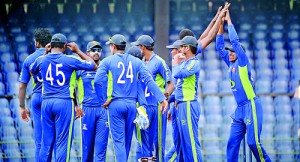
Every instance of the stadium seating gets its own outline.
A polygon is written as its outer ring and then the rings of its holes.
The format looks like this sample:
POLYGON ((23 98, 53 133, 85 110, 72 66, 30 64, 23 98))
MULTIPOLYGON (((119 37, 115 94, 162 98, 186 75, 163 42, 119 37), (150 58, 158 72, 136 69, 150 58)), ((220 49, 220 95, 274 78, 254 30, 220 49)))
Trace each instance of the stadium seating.
POLYGON ((21 153, 18 148, 14 148, 16 149, 7 149, 4 151, 5 155, 4 157, 8 159, 6 160, 9 162, 22 162, 21 155, 21 153))
POLYGON ((268 80, 257 80, 255 84, 255 90, 257 94, 266 94, 271 93, 271 82, 268 80))
POLYGON ((0 118, 5 117, 11 117, 11 112, 9 108, 7 107, 0 107, 0 108, 2 112, 2 116, 0 118))
POLYGON ((288 82, 283 80, 276 80, 272 82, 272 93, 280 93, 284 94, 288 93, 288 82))
POLYGON ((33 147, 26 147, 26 148, 22 150, 23 156, 23 161, 28 162, 34 161, 35 152, 35 148, 33 147))
POLYGON ((231 94, 232 92, 230 84, 230 82, 226 80, 222 81, 219 83, 219 92, 222 94, 231 94))

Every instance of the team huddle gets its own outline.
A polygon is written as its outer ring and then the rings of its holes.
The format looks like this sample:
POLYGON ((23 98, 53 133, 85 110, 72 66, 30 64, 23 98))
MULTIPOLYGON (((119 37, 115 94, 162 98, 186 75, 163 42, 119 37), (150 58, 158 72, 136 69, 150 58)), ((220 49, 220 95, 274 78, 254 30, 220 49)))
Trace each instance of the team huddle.
POLYGON ((116 34, 109 38, 106 44, 110 47, 111 55, 101 60, 102 45, 96 41, 88 42, 86 53, 82 52, 74 42, 67 43, 67 39, 63 34, 59 33, 53 35, 46 29, 38 28, 34 34, 36 51, 27 58, 24 62, 19 80, 20 84, 19 94, 20 98, 21 116, 24 121, 29 121, 29 115, 33 116, 36 149, 35 156, 35 161, 51 161, 54 150, 55 161, 69 161, 71 146, 73 138, 74 120, 81 120, 82 144, 81 143, 82 161, 86 162, 95 161, 106 161, 106 153, 109 134, 111 134, 113 145, 115 161, 119 162, 128 161, 133 133, 137 139, 136 161, 179 161, 202 161, 201 149, 198 131, 198 123, 200 115, 200 106, 198 100, 198 84, 200 69, 198 55, 216 38, 216 50, 229 68, 229 76, 232 90, 238 106, 231 116, 233 120, 227 147, 227 162, 238 161, 239 146, 247 130, 247 142, 257 161, 271 161, 259 140, 262 127, 262 107, 259 99, 255 93, 251 76, 251 66, 247 57, 245 48, 239 42, 238 36, 230 19, 229 10, 230 3, 226 3, 223 7, 219 7, 215 16, 200 37, 196 39, 192 31, 184 28, 179 34, 180 39, 165 47, 171 50, 172 60, 172 70, 159 55, 154 52, 154 39, 147 35, 142 35, 134 42, 130 43, 131 47, 125 48, 129 43, 123 35, 116 34), (172 135, 174 144, 169 152, 165 154, 167 120, 172 121, 173 130, 172 135), (26 87, 32 77, 35 84, 31 100, 32 112, 25 108, 26 87), (223 33, 224 22, 227 22, 231 47, 225 47, 223 33), (68 48, 79 56, 63 54, 68 48))

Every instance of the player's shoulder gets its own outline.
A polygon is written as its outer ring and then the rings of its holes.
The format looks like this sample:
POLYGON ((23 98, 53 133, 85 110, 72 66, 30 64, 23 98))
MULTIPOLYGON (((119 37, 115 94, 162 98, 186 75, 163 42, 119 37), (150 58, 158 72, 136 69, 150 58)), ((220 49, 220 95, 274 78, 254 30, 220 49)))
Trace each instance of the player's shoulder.
POLYGON ((40 62, 45 58, 45 55, 43 55, 36 57, 32 57, 32 61, 35 62, 33 61, 40 62))
POLYGON ((200 67, 200 63, 198 58, 196 57, 194 58, 193 58, 187 61, 187 69, 189 70, 193 68, 194 66, 199 67, 200 67))
POLYGON ((75 59, 81 61, 83 60, 78 56, 74 55, 63 55, 63 57, 65 57, 69 59, 75 59))
POLYGON ((163 65, 166 69, 168 67, 166 61, 158 55, 156 54, 154 57, 157 64, 163 65))
POLYGON ((139 63, 142 62, 141 60, 129 54, 126 54, 128 59, 139 63))
POLYGON ((157 54, 155 54, 154 59, 159 62, 164 64, 165 63, 167 62, 157 54))
POLYGON ((31 63, 35 61, 39 56, 43 56, 35 52, 27 56, 25 60, 24 59, 24 63, 31 63))

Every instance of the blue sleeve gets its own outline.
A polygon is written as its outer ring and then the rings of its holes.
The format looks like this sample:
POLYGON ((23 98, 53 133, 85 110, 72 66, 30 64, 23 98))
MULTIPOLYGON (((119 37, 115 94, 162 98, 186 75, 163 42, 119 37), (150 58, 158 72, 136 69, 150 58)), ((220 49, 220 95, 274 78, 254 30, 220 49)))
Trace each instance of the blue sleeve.
POLYGON ((97 97, 98 95, 99 102, 101 105, 106 102, 107 98, 107 84, 108 80, 107 71, 106 61, 102 61, 100 65, 97 70, 94 81, 94 86, 96 91, 97 97))
POLYGON ((145 99, 145 93, 142 86, 142 83, 138 80, 137 92, 138 98, 137 96, 139 105, 144 107, 145 109, 147 105, 146 97, 145 99))
POLYGON ((31 64, 29 69, 31 74, 36 75, 38 74, 40 70, 39 67, 41 63, 41 59, 44 57, 39 57, 31 64))
POLYGON ((233 25, 229 25, 228 28, 228 30, 229 38, 233 48, 234 49, 238 59, 238 65, 242 67, 247 65, 249 61, 247 56, 245 52, 241 46, 240 42, 239 44, 239 39, 236 31, 233 25))
POLYGON ((169 68, 164 60, 160 60, 162 61, 159 68, 158 69, 160 74, 164 79, 167 83, 168 82, 172 81, 172 77, 171 72, 169 68))
POLYGON ((146 86, 148 86, 148 88, 154 95, 156 99, 160 102, 161 102, 166 99, 164 95, 156 84, 154 80, 153 81, 152 77, 143 63, 140 60, 139 69, 139 74, 138 76, 140 81, 145 83, 146 86))
POLYGON ((227 65, 228 66, 230 65, 228 52, 229 51, 225 50, 225 45, 224 38, 223 34, 218 34, 216 37, 216 49, 219 55, 227 65))
POLYGON ((91 61, 87 60, 83 60, 80 58, 79 57, 70 55, 71 56, 67 56, 73 60, 71 62, 73 63, 70 63, 70 67, 71 65, 74 69, 79 70, 94 70, 94 65, 95 63, 91 61))
POLYGON ((196 55, 200 54, 201 52, 202 54, 202 43, 198 43, 196 55))
POLYGON ((30 77, 31 77, 28 65, 27 59, 25 59, 24 63, 23 63, 20 76, 18 80, 20 82, 28 84, 29 80, 30 82, 30 77))
MULTIPOLYGON (((200 66, 198 60, 191 60, 187 66, 179 70, 175 70, 174 77, 176 79, 182 78, 182 79, 192 75, 195 74, 195 73, 200 71, 200 66)), ((180 65, 178 65, 173 68, 174 69, 179 68, 180 65)), ((183 62, 181 64, 185 62, 183 60, 183 62)))

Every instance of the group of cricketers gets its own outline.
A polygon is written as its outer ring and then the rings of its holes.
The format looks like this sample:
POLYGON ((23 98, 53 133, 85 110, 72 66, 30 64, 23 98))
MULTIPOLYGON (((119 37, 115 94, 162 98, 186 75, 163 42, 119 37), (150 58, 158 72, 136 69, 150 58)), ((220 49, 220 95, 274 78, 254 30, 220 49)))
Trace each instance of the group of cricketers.
POLYGON ((101 60, 102 45, 96 41, 88 42, 85 54, 79 49, 76 43, 67 43, 67 38, 62 34, 58 33, 53 35, 46 29, 38 28, 34 34, 34 39, 37 50, 24 61, 21 74, 19 79, 20 85, 19 93, 20 99, 21 116, 24 121, 28 121, 31 114, 33 115, 36 151, 35 156, 35 161, 51 161, 53 149, 54 151, 55 161, 69 161, 73 134, 74 120, 81 119, 82 144, 81 142, 82 161, 106 161, 108 137, 111 133, 115 161, 120 162, 128 160, 133 134, 137 137, 136 161, 176 161, 181 162, 202 161, 201 149, 198 131, 198 123, 200 115, 200 106, 197 100, 198 96, 198 84, 200 69, 198 55, 216 38, 216 50, 229 67, 228 71, 232 90, 238 106, 233 114, 230 135, 227 147, 227 161, 231 162, 238 161, 238 155, 240 143, 247 130, 247 142, 257 161, 271 161, 260 142, 260 135, 262 127, 262 106, 254 90, 249 61, 245 53, 245 49, 240 43, 229 14, 229 3, 225 3, 224 7, 219 7, 218 12, 197 41, 191 30, 185 29, 180 32, 178 40, 166 47, 171 50, 172 60, 172 70, 168 65, 154 50, 155 41, 149 35, 141 35, 136 41, 131 43, 131 48, 125 46, 129 43, 122 34, 116 34, 109 38, 106 44, 110 49, 111 55, 101 60), (173 129, 172 134, 174 145, 165 155, 166 127, 167 120, 171 120, 173 129), (35 83, 31 100, 32 114, 25 106, 25 91, 31 77, 35 83), (231 47, 224 47, 223 27, 225 21, 227 24, 231 47), (67 47, 78 56, 64 54, 67 47))

